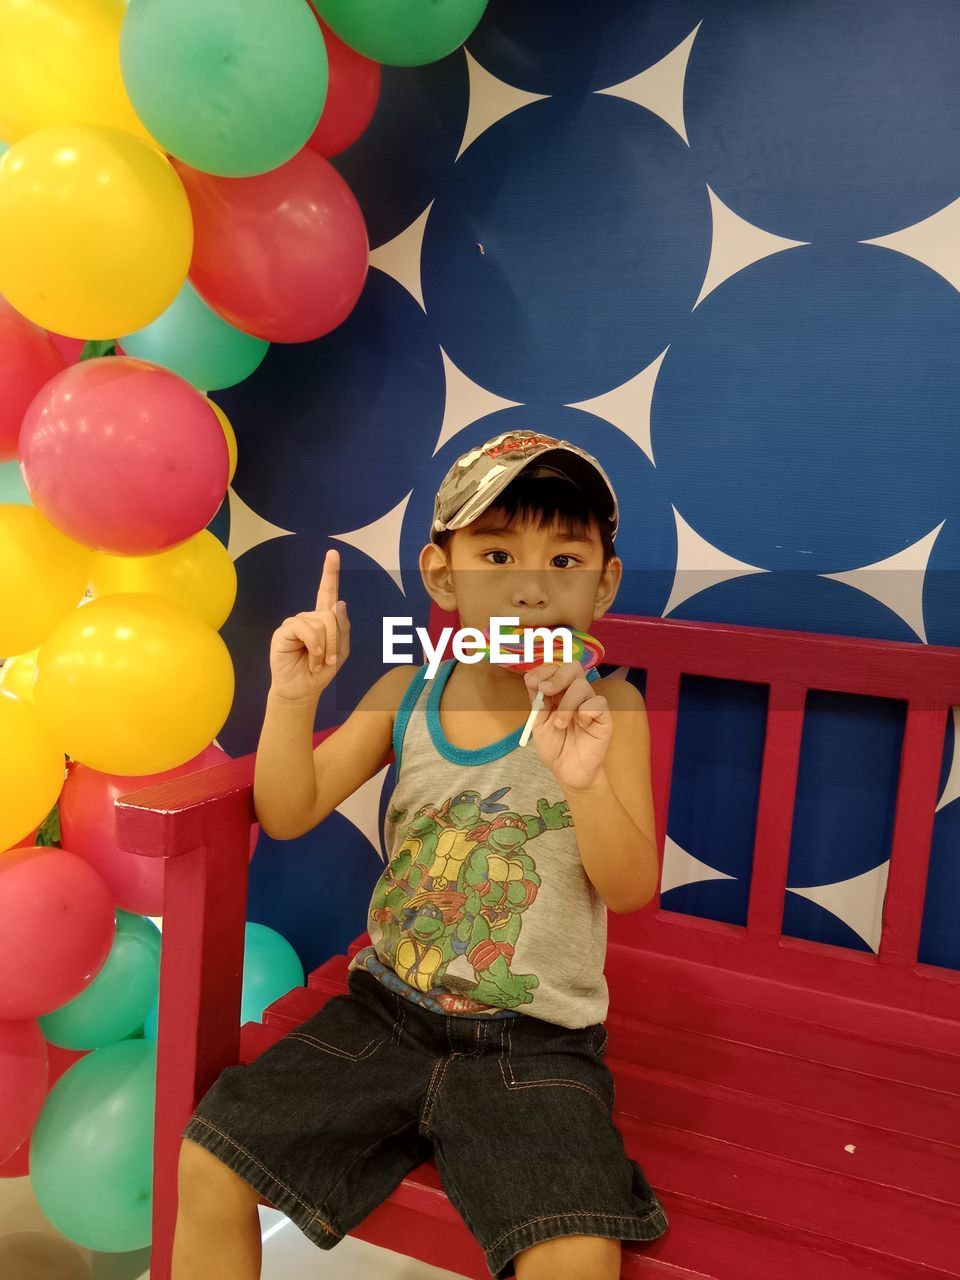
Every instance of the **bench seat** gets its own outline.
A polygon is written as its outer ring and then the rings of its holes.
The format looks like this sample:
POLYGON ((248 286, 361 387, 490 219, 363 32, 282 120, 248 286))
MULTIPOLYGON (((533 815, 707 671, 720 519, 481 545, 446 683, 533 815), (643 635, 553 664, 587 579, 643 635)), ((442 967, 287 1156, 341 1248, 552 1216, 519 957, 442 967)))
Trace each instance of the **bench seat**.
MULTIPOLYGON (((691 990, 687 965, 679 987, 642 979, 635 952, 621 957, 613 944, 606 963, 611 995, 607 1057, 616 1085, 615 1119, 630 1156, 643 1166, 670 1218, 670 1230, 657 1241, 623 1245, 622 1277, 682 1276, 690 1280, 915 1280, 960 1276, 960 1054, 923 1052, 895 1039, 874 1039, 797 1018, 789 1009, 771 1010, 724 1000, 716 974, 702 973, 702 990, 691 990), (613 979, 621 960, 622 980, 613 979)), ((445 1194, 432 1159, 418 1166, 352 1234, 478 1280, 490 1276, 479 1247, 445 1194)), ((262 1022, 242 1027, 240 1062, 251 1060, 346 989, 348 959, 370 941, 365 934, 267 1009, 262 1022)))
MULTIPOLYGON (((683 678, 688 675, 768 686, 747 914, 740 924, 663 909, 659 893, 642 911, 609 916, 605 970, 610 993, 607 1057, 616 1084, 615 1119, 626 1145, 663 1202, 671 1227, 659 1240, 623 1245, 622 1278, 682 1277, 686 1280, 960 1280, 960 970, 920 961, 934 823, 942 799, 947 730, 960 704, 960 648, 663 618, 608 615, 594 625, 611 663, 644 672, 658 856, 664 859, 683 678), (783 928, 795 804, 809 695, 812 690, 898 702, 903 710, 903 733, 879 935, 864 950, 794 936, 783 928)), ((170 1280, 181 1135, 190 1113, 226 1065, 250 1061, 346 988, 348 959, 369 940, 364 934, 267 1009, 261 1023, 239 1025, 254 759, 252 755, 131 794, 117 801, 117 844, 132 854, 164 859, 164 924, 159 1021, 151 1280, 170 1280)), ((416 1167, 351 1235, 476 1280, 489 1280, 482 1251, 444 1192, 433 1163, 416 1167)), ((429 628, 433 643, 456 618, 433 608, 429 628)))

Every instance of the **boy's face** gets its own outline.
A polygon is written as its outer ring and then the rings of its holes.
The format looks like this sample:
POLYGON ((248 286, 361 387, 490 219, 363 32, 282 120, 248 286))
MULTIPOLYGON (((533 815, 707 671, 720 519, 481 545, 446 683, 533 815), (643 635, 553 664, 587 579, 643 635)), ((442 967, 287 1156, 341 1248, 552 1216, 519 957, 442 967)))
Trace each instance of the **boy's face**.
POLYGON ((615 597, 622 573, 622 562, 614 556, 604 569, 599 528, 593 517, 584 537, 558 522, 539 529, 535 523, 509 524, 503 514, 495 510, 482 513, 472 524, 454 532, 445 552, 432 542, 422 549, 420 560, 421 573, 428 592, 441 608, 459 613, 461 625, 487 629, 493 616, 519 617, 520 625, 566 626, 589 633, 591 623, 607 611, 615 597))

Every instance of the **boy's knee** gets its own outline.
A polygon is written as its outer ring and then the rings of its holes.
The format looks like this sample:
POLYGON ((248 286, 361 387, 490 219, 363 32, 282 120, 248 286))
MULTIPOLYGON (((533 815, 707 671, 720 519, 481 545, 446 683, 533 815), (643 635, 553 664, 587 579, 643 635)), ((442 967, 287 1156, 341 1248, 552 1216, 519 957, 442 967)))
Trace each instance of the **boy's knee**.
POLYGON ((621 1240, 603 1237, 568 1235, 549 1239, 529 1247, 513 1257, 517 1280, 569 1280, 618 1280, 621 1267, 621 1240))
POLYGON ((189 1204, 192 1209, 202 1211, 209 1209, 218 1213, 257 1204, 260 1198, 259 1192, 204 1147, 188 1138, 183 1138, 178 1165, 178 1188, 182 1203, 189 1204))

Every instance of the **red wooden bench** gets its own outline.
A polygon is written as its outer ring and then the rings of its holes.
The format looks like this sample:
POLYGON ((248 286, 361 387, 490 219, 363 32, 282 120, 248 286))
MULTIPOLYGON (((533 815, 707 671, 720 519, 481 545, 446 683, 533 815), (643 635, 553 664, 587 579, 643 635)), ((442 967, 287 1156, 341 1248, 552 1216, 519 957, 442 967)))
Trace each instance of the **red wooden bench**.
MULTIPOLYGON (((637 914, 609 916, 609 1064, 615 1076, 617 1126, 664 1202, 672 1228, 656 1242, 623 1245, 623 1277, 682 1276, 687 1280, 930 1280, 960 1277, 960 971, 921 964, 917 959, 938 783, 949 707, 960 704, 960 649, 612 614, 596 626, 610 662, 646 670, 658 846, 663 853, 681 675, 687 673, 770 686, 747 925, 743 927, 659 909, 659 900, 637 914), (908 705, 879 954, 782 936, 781 927, 804 710, 808 688, 903 699, 908 705)), ((123 849, 166 859, 157 1086, 152 1280, 169 1278, 180 1134, 199 1098, 227 1065, 249 1061, 345 987, 348 956, 334 956, 265 1012, 263 1023, 239 1025, 253 755, 118 800, 117 831, 123 849)), ((488 1276, 482 1253, 443 1191, 430 1160, 418 1168, 351 1234, 479 1280, 488 1276)), ((433 636, 450 616, 435 611, 430 623, 433 636)))

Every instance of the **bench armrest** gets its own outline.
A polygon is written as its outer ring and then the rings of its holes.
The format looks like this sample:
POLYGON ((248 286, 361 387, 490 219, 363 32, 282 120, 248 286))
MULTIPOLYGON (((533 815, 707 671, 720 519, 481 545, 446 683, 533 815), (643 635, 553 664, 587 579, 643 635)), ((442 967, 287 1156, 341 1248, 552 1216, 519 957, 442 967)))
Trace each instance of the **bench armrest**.
MULTIPOLYGON (((177 1207, 177 1172, 182 1132, 201 1097, 225 1068, 238 1063, 244 934, 246 918, 250 829, 256 820, 253 798, 255 752, 215 766, 127 794, 115 802, 115 831, 118 847, 129 854, 164 859, 154 1151, 154 1198, 153 1235, 157 1276, 167 1274, 177 1207)), ((338 727, 334 725, 313 735, 314 747, 338 727)))

